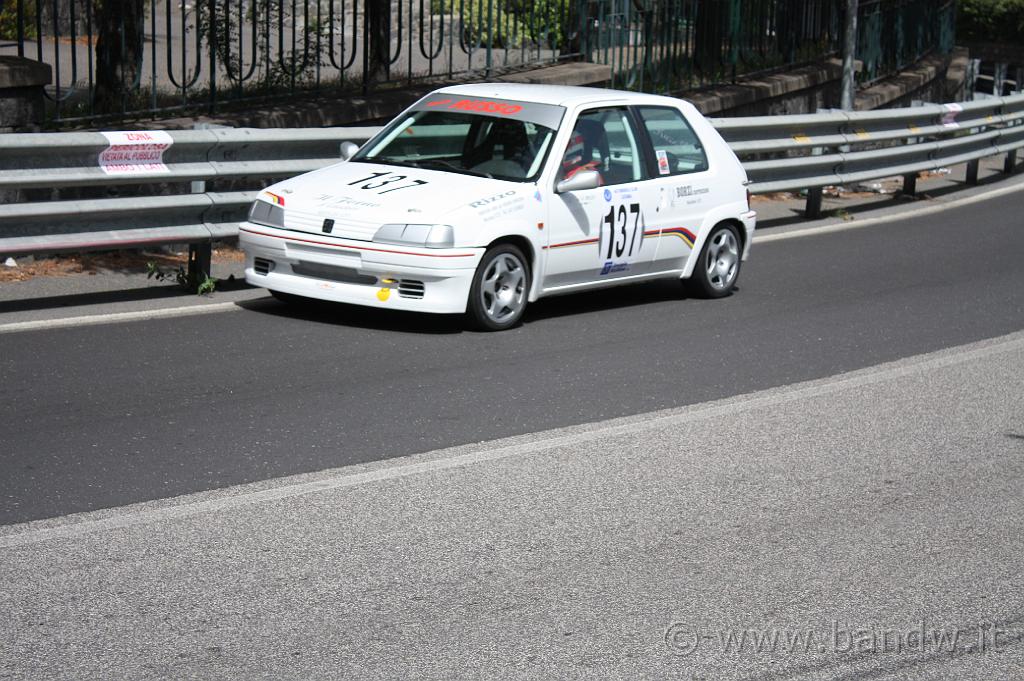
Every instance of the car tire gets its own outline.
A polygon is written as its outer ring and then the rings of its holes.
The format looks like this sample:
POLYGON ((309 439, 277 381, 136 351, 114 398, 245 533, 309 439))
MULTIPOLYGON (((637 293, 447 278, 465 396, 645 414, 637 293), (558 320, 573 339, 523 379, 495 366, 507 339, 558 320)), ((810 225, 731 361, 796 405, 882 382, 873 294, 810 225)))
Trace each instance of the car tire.
POLYGON ((294 294, 268 289, 269 293, 276 299, 281 302, 291 304, 300 304, 307 300, 302 297, 294 294))
POLYGON ((685 283, 692 294, 704 298, 720 298, 729 295, 733 290, 740 272, 741 262, 741 242, 737 228, 730 223, 721 223, 713 228, 703 245, 691 276, 685 283))
POLYGON ((517 325, 521 320, 527 305, 531 282, 531 274, 527 259, 519 248, 511 244, 499 244, 485 253, 474 275, 467 305, 467 315, 470 326, 483 331, 501 331, 517 325))

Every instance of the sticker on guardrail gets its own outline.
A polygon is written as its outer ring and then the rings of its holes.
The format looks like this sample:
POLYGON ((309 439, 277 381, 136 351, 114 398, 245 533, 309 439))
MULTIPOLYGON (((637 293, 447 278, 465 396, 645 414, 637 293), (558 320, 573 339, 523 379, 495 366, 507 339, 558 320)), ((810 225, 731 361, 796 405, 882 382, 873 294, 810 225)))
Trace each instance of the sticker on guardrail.
POLYGON ((955 119, 958 114, 964 110, 961 105, 954 103, 943 104, 944 111, 941 121, 943 126, 947 128, 955 128, 959 127, 959 123, 955 119))
POLYGON ((137 175, 167 173, 170 169, 163 163, 163 154, 173 143, 173 139, 167 131, 116 131, 100 133, 108 139, 109 147, 99 154, 98 163, 102 171, 109 175, 137 175))

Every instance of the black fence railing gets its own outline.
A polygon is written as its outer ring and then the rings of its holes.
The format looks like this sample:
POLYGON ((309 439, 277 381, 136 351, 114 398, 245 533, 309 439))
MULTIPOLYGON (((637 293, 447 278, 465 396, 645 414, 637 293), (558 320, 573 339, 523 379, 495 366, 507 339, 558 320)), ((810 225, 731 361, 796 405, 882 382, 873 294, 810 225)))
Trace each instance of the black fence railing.
MULTIPOLYGON (((566 60, 596 61, 612 66, 612 87, 669 92, 733 80, 745 74, 816 60, 839 52, 844 0, 120 0, 0 0, 0 54, 17 54, 51 64, 55 80, 47 90, 49 119, 54 123, 153 115, 185 110, 220 110, 232 104, 368 90, 435 78, 453 80, 468 74, 485 77, 506 69, 525 68, 566 60)), ((874 81, 931 51, 952 48, 955 0, 861 0, 858 55, 864 62, 862 82, 874 81)))
POLYGON ((861 84, 874 82, 906 67, 932 51, 949 52, 954 46, 956 18, 956 0, 860 0, 859 5, 857 57, 864 64, 859 77, 861 84))
POLYGON ((107 116, 135 115, 205 107, 215 110, 229 102, 262 100, 328 91, 366 90, 385 84, 400 84, 433 77, 453 78, 464 73, 482 74, 579 57, 577 31, 572 30, 574 0, 192 0, 127 0, 98 3, 93 0, 0 0, 0 54, 14 53, 51 64, 55 80, 47 92, 51 118, 57 122, 107 116))
POLYGON ((735 80, 738 76, 821 58, 838 50, 841 26, 842 1, 830 0, 587 0, 587 52, 594 60, 613 65, 614 86, 657 91, 675 91, 735 80))

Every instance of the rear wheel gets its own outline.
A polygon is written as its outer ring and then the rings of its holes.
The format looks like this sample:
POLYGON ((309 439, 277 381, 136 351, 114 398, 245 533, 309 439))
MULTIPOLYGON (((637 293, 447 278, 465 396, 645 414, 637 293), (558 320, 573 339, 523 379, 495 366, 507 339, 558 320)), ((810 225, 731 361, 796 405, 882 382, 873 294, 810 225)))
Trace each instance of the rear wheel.
POLYGON ((510 244, 499 244, 485 253, 474 276, 467 306, 467 314, 472 325, 481 330, 496 331, 510 328, 520 322, 527 305, 531 276, 525 257, 520 249, 510 244))
POLYGON ((732 224, 724 223, 716 226, 709 235, 703 246, 693 272, 688 282, 692 292, 701 297, 710 298, 719 298, 731 294, 738 277, 741 264, 740 241, 738 231, 732 224))

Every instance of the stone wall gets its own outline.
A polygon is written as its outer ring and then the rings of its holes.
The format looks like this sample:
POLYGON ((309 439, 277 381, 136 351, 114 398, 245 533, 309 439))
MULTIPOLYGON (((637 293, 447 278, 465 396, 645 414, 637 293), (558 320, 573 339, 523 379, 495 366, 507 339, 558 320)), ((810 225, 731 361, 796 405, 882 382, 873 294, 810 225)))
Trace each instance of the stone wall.
MULTIPOLYGON (((733 85, 676 93, 681 97, 694 103, 701 112, 710 116, 766 116, 810 113, 839 106, 842 74, 841 62, 837 59, 822 64, 812 65, 773 75, 745 80, 733 85)), ((966 48, 957 48, 949 55, 927 57, 903 72, 856 93, 855 109, 862 110, 910 106, 912 100, 940 103, 964 100, 968 57, 966 48)))
POLYGON ((895 76, 857 93, 855 109, 862 110, 909 107, 915 101, 941 103, 961 101, 965 98, 968 52, 965 48, 955 48, 950 55, 928 57, 895 76))
MULTIPOLYGON (((700 111, 711 116, 757 116, 811 113, 838 106, 842 71, 838 59, 779 73, 746 80, 734 84, 674 94, 694 103, 700 111)), ((125 121, 121 127, 140 129, 188 129, 198 122, 208 122, 235 127, 309 127, 367 125, 385 122, 419 96, 446 83, 436 82, 409 89, 396 89, 366 96, 353 95, 343 99, 320 98, 280 105, 273 105, 210 117, 125 121)), ((968 57, 966 49, 958 48, 951 55, 925 59, 906 71, 857 93, 856 104, 858 110, 907 106, 914 100, 937 102, 961 101, 964 97, 968 57)), ((43 116, 43 86, 50 82, 51 73, 49 65, 15 57, 0 57, 0 131, 29 131, 37 127, 43 116)), ((606 85, 610 78, 609 66, 586 63, 567 63, 549 67, 505 74, 494 79, 504 81, 599 86, 606 85)))
POLYGON ((51 82, 52 71, 49 65, 16 56, 4 55, 0 57, 0 133, 17 130, 24 132, 37 128, 43 120, 44 112, 44 97, 43 88, 51 82))
POLYGON ((842 69, 837 59, 822 64, 812 65, 773 75, 740 81, 736 84, 677 93, 678 96, 692 102, 706 116, 757 116, 814 113, 820 109, 838 106, 842 69))

